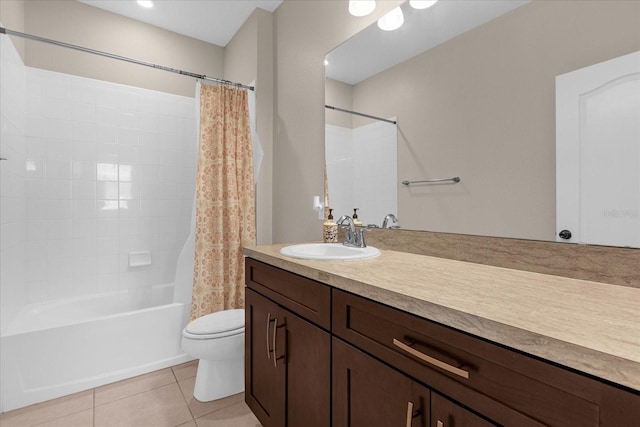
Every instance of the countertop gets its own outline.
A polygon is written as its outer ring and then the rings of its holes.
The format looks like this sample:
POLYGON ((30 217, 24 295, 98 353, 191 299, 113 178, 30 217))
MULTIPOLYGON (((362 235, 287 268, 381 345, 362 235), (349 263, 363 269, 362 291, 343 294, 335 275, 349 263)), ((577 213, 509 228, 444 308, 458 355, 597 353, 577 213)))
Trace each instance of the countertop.
POLYGON ((284 245, 267 245, 244 248, 244 255, 300 275, 506 346, 640 392, 640 289, 509 269, 387 250, 375 258, 355 261, 315 261, 290 258, 280 255, 279 251, 284 245))

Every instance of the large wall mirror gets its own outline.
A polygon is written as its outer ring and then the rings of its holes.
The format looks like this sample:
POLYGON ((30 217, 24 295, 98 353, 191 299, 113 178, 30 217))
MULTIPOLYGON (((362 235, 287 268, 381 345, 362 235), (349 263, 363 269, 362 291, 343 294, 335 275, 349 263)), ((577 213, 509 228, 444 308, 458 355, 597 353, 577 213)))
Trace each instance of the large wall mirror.
POLYGON ((381 224, 383 212, 396 214, 403 229, 407 229, 556 241, 556 170, 555 77, 565 73, 640 50, 640 10, 637 2, 617 1, 524 1, 440 0, 430 8, 419 10, 403 3, 404 25, 395 31, 381 31, 375 23, 327 54, 325 104, 386 119, 397 119, 397 127, 373 119, 326 109, 327 138, 332 138, 335 130, 376 127, 374 134, 380 136, 388 129, 396 138, 386 146, 367 146, 366 141, 350 154, 351 159, 368 158, 370 152, 380 152, 376 162, 385 157, 387 163, 375 163, 373 170, 390 174, 374 178, 354 174, 353 178, 331 176, 331 162, 339 161, 327 150, 327 163, 329 204, 344 199, 344 214, 352 214, 351 208, 360 208, 359 215, 367 223, 381 224), (351 195, 343 195, 342 190, 359 193, 365 190, 385 207, 375 213, 371 205, 357 206, 351 195), (460 176, 460 181, 405 186, 401 182, 452 178, 460 176), (361 182, 374 183, 372 188, 360 190, 361 182), (416 47, 415 40, 427 42, 421 47, 416 47), (395 155, 382 151, 390 146, 395 155), (422 31, 414 32, 411 26, 417 26, 422 31))

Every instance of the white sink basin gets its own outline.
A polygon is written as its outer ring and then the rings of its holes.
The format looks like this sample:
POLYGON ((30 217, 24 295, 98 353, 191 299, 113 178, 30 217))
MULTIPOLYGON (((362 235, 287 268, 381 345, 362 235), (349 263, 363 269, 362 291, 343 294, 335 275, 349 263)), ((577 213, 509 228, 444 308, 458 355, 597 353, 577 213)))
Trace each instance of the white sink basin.
POLYGON ((340 243, 311 243, 307 244, 301 244, 286 246, 280 250, 281 255, 295 258, 313 260, 356 260, 376 257, 381 253, 377 248, 369 246, 363 248, 359 248, 346 246, 340 243))

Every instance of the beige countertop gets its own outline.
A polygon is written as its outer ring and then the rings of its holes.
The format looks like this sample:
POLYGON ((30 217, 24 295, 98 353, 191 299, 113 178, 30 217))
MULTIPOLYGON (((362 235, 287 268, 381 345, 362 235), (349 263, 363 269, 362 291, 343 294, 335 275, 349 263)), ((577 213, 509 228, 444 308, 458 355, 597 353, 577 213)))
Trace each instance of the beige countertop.
POLYGON ((515 270, 393 251, 382 250, 379 257, 357 261, 315 261, 290 258, 280 255, 279 251, 285 244, 245 248, 244 252, 246 256, 422 317, 594 376, 640 391, 640 289, 515 270))

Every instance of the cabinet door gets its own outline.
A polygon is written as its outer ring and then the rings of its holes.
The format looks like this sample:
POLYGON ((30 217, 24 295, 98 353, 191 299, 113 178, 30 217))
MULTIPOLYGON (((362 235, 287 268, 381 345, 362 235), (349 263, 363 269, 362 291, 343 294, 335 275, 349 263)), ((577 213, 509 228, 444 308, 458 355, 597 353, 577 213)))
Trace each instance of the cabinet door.
POLYGON ((333 427, 388 427, 393 426, 428 427, 430 402, 429 390, 414 382, 409 378, 340 340, 333 337, 333 427))
POLYGON ((282 318, 282 310, 277 305, 253 291, 247 288, 245 301, 245 399, 248 405, 264 427, 279 427, 285 425, 285 377, 286 373, 284 363, 274 363, 274 327, 277 332, 276 318, 282 318))
POLYGON ((330 423, 330 334, 250 289, 246 289, 245 364, 245 400, 264 427, 304 426, 309 427, 328 427, 330 423))
POLYGON ((277 364, 286 365, 286 426, 293 427, 330 427, 331 399, 331 388, 330 384, 331 376, 331 339, 329 333, 296 315, 284 309, 284 314, 278 318, 278 322, 275 351, 277 364))
POLYGON ((479 427, 495 427, 496 425, 489 422, 451 401, 436 393, 431 393, 431 427, 464 427, 468 426, 479 427))

